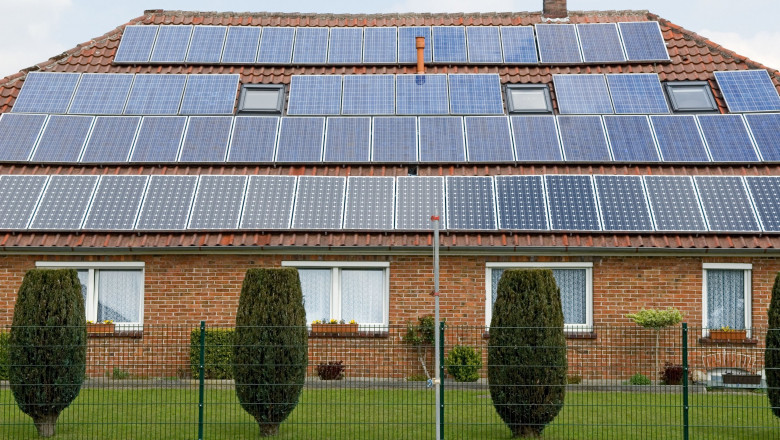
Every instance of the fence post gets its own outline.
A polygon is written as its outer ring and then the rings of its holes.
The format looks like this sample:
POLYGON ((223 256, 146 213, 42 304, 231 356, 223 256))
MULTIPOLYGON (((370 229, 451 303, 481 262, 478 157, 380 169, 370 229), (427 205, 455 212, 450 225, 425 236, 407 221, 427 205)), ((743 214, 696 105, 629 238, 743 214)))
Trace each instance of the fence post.
POLYGON ((688 328, 687 323, 682 323, 682 363, 683 375, 682 379, 683 391, 683 436, 684 440, 689 440, 689 424, 688 377, 689 377, 688 370, 688 328))
POLYGON ((440 360, 439 365, 440 370, 439 375, 441 382, 439 388, 439 400, 440 406, 438 409, 440 412, 440 416, 439 420, 440 424, 440 431, 441 439, 438 440, 444 440, 444 376, 445 368, 444 364, 445 358, 444 354, 445 352, 444 346, 445 338, 444 332, 445 328, 445 322, 440 322, 440 328, 439 337, 440 335, 439 351, 438 355, 440 360))
POLYGON ((204 396, 205 374, 205 321, 200 321, 199 364, 199 395, 198 418, 198 440, 203 440, 204 434, 203 435, 204 425, 204 396))

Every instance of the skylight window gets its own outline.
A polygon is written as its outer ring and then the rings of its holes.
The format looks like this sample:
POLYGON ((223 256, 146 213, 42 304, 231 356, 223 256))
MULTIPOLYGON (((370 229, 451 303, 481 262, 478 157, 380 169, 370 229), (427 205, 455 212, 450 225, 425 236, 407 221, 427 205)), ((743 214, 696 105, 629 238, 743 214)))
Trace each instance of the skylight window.
POLYGON ((278 85, 252 84, 243 86, 241 92, 238 110, 242 113, 272 113, 281 114, 284 100, 284 85, 278 85))
POLYGON ((506 86, 506 97, 509 113, 552 113, 552 105, 548 86, 543 84, 512 84, 506 86))
POLYGON ((708 83, 705 81, 679 81, 664 83, 666 92, 674 112, 678 113, 691 112, 717 112, 718 109, 708 83))

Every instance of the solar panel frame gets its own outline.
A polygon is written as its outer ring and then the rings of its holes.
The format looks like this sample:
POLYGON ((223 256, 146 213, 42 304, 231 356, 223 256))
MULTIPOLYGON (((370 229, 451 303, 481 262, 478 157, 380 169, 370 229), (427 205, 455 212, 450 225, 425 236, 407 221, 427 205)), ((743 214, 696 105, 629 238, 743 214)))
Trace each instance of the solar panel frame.
POLYGON ((227 32, 220 62, 223 64, 248 64, 255 63, 259 47, 261 35, 261 28, 254 26, 229 26, 227 32))
POLYGON ((641 176, 621 175, 594 175, 596 195, 603 224, 603 231, 616 231, 641 232, 654 230, 650 210, 641 176))
POLYGON ((193 30, 186 58, 186 63, 216 64, 220 63, 226 39, 228 26, 214 26, 196 25, 193 30))
POLYGON ((341 114, 342 87, 343 77, 339 75, 293 75, 291 81, 287 112, 288 115, 337 115, 341 114))
POLYGON ((83 73, 75 92, 67 113, 74 114, 105 115, 122 114, 126 104, 134 78, 134 74, 83 73))
POLYGON ((259 175, 254 175, 249 177, 240 225, 241 229, 265 230, 284 229, 289 229, 291 224, 297 180, 295 176, 259 175))
POLYGON ((81 163, 112 163, 127 162, 141 122, 141 116, 97 116, 81 159, 81 163))
POLYGON ((247 176, 241 175, 200 175, 192 206, 187 229, 192 230, 225 230, 238 229, 247 183, 247 176))
POLYGON ((658 21, 646 21, 644 22, 619 22, 618 26, 625 51, 628 61, 670 61, 669 55, 661 31, 658 21))
POLYGON ((712 160, 716 162, 756 162, 760 160, 742 116, 738 114, 713 114, 711 115, 697 115, 697 120, 712 160))
POLYGON ((606 77, 610 95, 616 114, 666 114, 670 112, 658 75, 654 73, 639 73, 635 74, 607 74, 606 77))
POLYGON ((181 63, 185 62, 193 29, 193 25, 160 25, 156 41, 150 57, 150 62, 155 63, 181 63))
POLYGON ((545 175, 545 189, 551 230, 572 231, 598 231, 602 229, 592 177, 588 175, 545 175))
POLYGON ((363 64, 396 64, 398 59, 398 29, 395 27, 364 27, 363 48, 362 60, 363 64))
POLYGON ((48 176, 36 175, 6 175, 0 177, 0 230, 22 230, 26 229, 31 220, 48 180, 48 176))
MULTIPOLYGON (((745 183, 763 231, 768 232, 780 232, 780 176, 745 176, 745 183)), ((1 185, 3 180, 0 180, 1 185)))
POLYGON ((179 162, 225 162, 233 123, 233 118, 228 116, 195 116, 189 117, 178 159, 179 162))
POLYGON ((433 44, 430 45, 432 32, 431 27, 425 26, 413 26, 411 27, 398 27, 398 54, 397 59, 399 64, 416 64, 417 60, 416 44, 415 40, 417 36, 421 36, 425 38, 426 43, 423 54, 424 62, 432 62, 432 50, 433 44))
POLYGON ((464 63, 468 62, 466 42, 466 34, 464 26, 433 26, 432 31, 433 63, 464 63))
POLYGON ((19 161, 27 161, 39 139, 47 120, 47 115, 39 114, 23 114, 5 113, 0 115, 0 161, 6 162, 19 161))
POLYGON ((198 182, 198 177, 193 175, 152 175, 149 180, 148 186, 142 202, 134 230, 153 230, 157 231, 174 230, 184 230, 187 226, 191 208, 198 182))
POLYGON ((396 78, 396 115, 444 115, 449 114, 448 78, 446 74, 398 74, 396 78))
POLYGON ((136 74, 133 83, 123 114, 129 115, 173 115, 178 114, 187 80, 187 75, 181 74, 136 74))
POLYGON ((46 187, 34 214, 28 230, 78 230, 82 224, 98 181, 99 176, 91 175, 54 175, 49 177, 46 187))
POLYGON ((445 208, 445 184, 443 176, 398 176, 396 180, 395 230, 423 230, 428 231, 433 229, 432 223, 430 219, 432 215, 438 214, 440 218, 440 229, 446 229, 447 219, 445 208))
POLYGON ((780 161, 780 113, 768 113, 764 114, 745 114, 744 117, 751 133, 753 139, 763 161, 780 161))
POLYGON ((604 75, 600 74, 553 74, 553 82, 560 115, 573 114, 611 114, 615 112, 604 75))
POLYGON ((260 64, 291 64, 293 49, 295 38, 296 28, 290 27, 264 27, 261 35, 256 62, 260 64))
POLYGON ((551 115, 511 115, 510 120, 515 156, 517 161, 563 161, 563 157, 557 124, 556 117, 551 115))
POLYGON ((395 196, 395 178, 385 176, 381 177, 367 176, 349 176, 347 182, 343 230, 366 230, 385 231, 392 230, 394 226, 395 196))
POLYGON ((647 115, 605 115, 603 119, 612 153, 613 160, 624 162, 659 162, 661 158, 647 115))
POLYGON ((533 26, 500 26, 502 55, 504 64, 536 64, 539 62, 538 57, 536 40, 533 26))
POLYGON ((499 230, 549 230, 547 202, 543 176, 539 175, 514 175, 510 176, 495 176, 498 226, 499 230))
POLYGON ((648 201, 649 203, 656 231, 672 232, 676 231, 685 232, 708 231, 693 180, 690 176, 643 176, 648 201))
POLYGON ((77 162, 81 155, 94 122, 94 117, 90 116, 62 115, 51 115, 48 119, 40 138, 30 160, 34 162, 56 162, 60 163, 77 162))
POLYGON ((737 176, 694 176, 694 180, 708 227, 709 231, 728 232, 734 231, 745 232, 761 231, 761 227, 754 212, 746 187, 741 177, 737 176))
POLYGON ((713 73, 730 112, 737 113, 780 111, 780 97, 766 70, 741 70, 737 71, 719 71, 713 73))
POLYGON ((447 163, 466 162, 465 139, 463 129, 463 118, 459 116, 425 116, 419 118, 419 162, 447 163))
POLYGON ((663 162, 708 162, 710 158, 699 129, 696 119, 693 115, 651 115, 650 120, 663 162))
POLYGON ((273 162, 281 118, 277 116, 235 116, 227 160, 229 162, 264 162, 269 163, 273 162))
POLYGON ((149 62, 152 50, 155 43, 159 28, 157 25, 129 25, 124 28, 118 49, 114 57, 114 63, 145 63, 149 62))
POLYGON ((472 64, 502 64, 503 60, 500 31, 498 26, 466 26, 466 37, 468 58, 468 62, 472 64))
POLYGON ((396 92, 395 83, 395 75, 389 74, 381 74, 377 75, 347 75, 343 76, 342 114, 347 115, 393 115, 396 111, 395 96, 396 92))
POLYGON ((583 63, 582 56, 575 26, 574 24, 535 24, 535 29, 540 57, 540 62, 544 64, 575 63, 583 63))
POLYGON ((507 116, 465 116, 464 123, 468 162, 513 162, 515 159, 509 120, 507 116))
POLYGON ((278 144, 275 158, 276 162, 303 162, 314 163, 322 161, 322 156, 324 141, 325 121, 325 117, 297 117, 293 118, 287 117, 281 120, 278 139, 278 144))
POLYGON ((295 35, 295 44, 293 49, 292 64, 325 64, 328 60, 329 28, 325 27, 297 27, 295 35))
POLYGON ((85 219, 83 229, 92 230, 133 230, 148 182, 148 176, 134 175, 103 175, 100 179, 85 219))
POLYGON ((559 115, 557 119, 562 149, 565 161, 596 162, 612 161, 612 157, 601 116, 589 115, 582 116, 566 115, 559 115))
POLYGON ((499 115, 504 115, 504 109, 499 74, 448 74, 450 110, 450 114, 499 115))
POLYGON ((177 160, 181 143, 187 120, 185 116, 147 116, 142 119, 130 157, 129 162, 153 162, 158 163, 173 162, 177 160))
POLYGON ((375 162, 398 163, 413 163, 418 161, 418 137, 417 118, 412 116, 393 116, 389 117, 374 117, 372 123, 372 137, 371 141, 372 151, 371 161, 375 162))
POLYGON ((336 65, 343 64, 362 64, 363 42, 363 28, 349 28, 335 27, 330 29, 327 57, 327 63, 336 65))
POLYGON ((189 74, 179 114, 196 115, 233 115, 236 103, 240 74, 189 74))
POLYGON ((586 63, 611 62, 623 62, 627 60, 624 51, 616 23, 583 23, 576 25, 578 35, 581 47, 583 61, 586 63))
POLYGON ((343 218, 344 199, 346 186, 346 178, 342 176, 299 176, 296 190, 294 212, 291 228, 301 230, 337 230, 341 229, 343 218), (304 217, 311 214, 313 218, 304 217))
POLYGON ((493 178, 489 176, 445 176, 446 190, 447 230, 495 230, 497 225, 495 195, 493 178))
POLYGON ((325 162, 352 163, 370 161, 371 145, 371 117, 329 117, 326 122, 325 141, 323 160, 325 162))
POLYGON ((12 108, 12 113, 38 113, 61 114, 66 113, 75 92, 78 83, 81 77, 81 73, 39 72, 28 72, 12 108))

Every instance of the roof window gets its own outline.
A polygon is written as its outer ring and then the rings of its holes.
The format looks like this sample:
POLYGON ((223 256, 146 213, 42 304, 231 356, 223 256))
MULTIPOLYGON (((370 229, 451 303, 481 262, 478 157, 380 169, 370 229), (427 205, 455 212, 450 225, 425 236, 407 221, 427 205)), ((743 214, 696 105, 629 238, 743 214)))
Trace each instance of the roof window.
POLYGON ((544 84, 511 84, 506 86, 506 99, 509 113, 552 113, 552 105, 548 86, 544 84))
POLYGON ((241 113, 281 113, 284 100, 284 85, 251 84, 242 86, 238 110, 241 113))
POLYGON ((717 112, 718 109, 708 82, 704 81, 679 81, 675 82, 666 82, 664 86, 672 108, 675 113, 695 112, 717 112))

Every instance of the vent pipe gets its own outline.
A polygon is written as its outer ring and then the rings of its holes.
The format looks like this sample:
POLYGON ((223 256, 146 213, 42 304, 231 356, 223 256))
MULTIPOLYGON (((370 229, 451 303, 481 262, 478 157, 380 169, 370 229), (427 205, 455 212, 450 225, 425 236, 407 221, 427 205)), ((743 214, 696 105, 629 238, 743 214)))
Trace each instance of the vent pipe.
POLYGON ((417 54, 417 74, 424 74, 425 72, 424 59, 425 37, 419 36, 415 38, 417 54))
POLYGON ((560 18, 565 18, 568 16, 567 5, 567 0, 543 0, 543 16, 546 18, 551 18, 555 19, 560 18))

